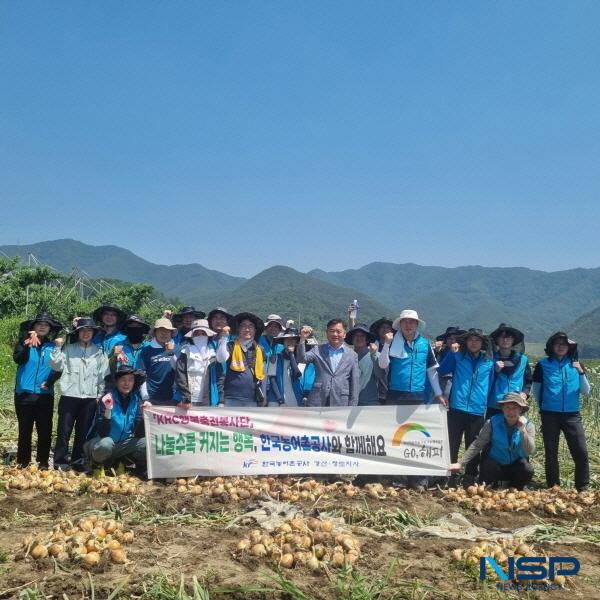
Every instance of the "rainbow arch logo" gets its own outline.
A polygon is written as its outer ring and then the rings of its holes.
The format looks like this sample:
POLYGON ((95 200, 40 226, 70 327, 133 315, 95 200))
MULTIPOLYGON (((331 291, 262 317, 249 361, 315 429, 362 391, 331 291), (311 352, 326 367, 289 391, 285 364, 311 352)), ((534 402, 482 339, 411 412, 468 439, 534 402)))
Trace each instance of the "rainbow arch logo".
POLYGON ((422 433, 426 437, 430 438, 431 436, 428 430, 422 425, 418 423, 411 422, 407 422, 399 427, 394 434, 392 441, 392 446, 399 446, 402 442, 406 434, 413 431, 417 431, 422 433))

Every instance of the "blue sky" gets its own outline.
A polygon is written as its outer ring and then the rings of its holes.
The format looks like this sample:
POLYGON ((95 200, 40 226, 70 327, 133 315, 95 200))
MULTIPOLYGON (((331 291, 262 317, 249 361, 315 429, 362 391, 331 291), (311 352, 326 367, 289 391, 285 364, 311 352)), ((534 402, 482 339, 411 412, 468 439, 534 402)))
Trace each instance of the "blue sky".
POLYGON ((3 2, 0 11, 0 185, 0 244, 25 243, 68 237, 94 244, 117 244, 157 263, 197 262, 236 275, 250 276, 272 264, 286 264, 302 271, 317 267, 329 270, 359 267, 374 260, 439 265, 527 266, 547 270, 599 266, 600 180, 600 5, 596 2, 220 2, 3 2))

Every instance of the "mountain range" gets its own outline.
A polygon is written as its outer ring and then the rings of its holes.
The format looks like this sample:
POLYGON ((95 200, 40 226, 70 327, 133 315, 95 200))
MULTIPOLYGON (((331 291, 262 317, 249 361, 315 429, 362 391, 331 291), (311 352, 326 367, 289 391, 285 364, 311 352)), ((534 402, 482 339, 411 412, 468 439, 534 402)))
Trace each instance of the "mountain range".
POLYGON ((30 255, 62 272, 68 272, 76 267, 92 276, 149 283, 169 297, 204 308, 222 304, 232 311, 251 310, 263 316, 271 312, 277 312, 288 318, 321 326, 331 317, 345 314, 345 308, 353 298, 358 298, 361 306, 359 320, 369 322, 381 316, 393 316, 406 306, 415 307, 427 322, 426 332, 431 336, 443 331, 450 324, 491 330, 501 322, 507 322, 523 329, 530 341, 543 341, 555 330, 562 328, 577 336, 584 347, 600 346, 596 333, 600 332, 600 268, 547 272, 519 267, 496 268, 477 266, 451 268, 377 262, 359 268, 335 272, 313 270, 305 274, 285 266, 274 266, 249 279, 236 277, 195 264, 165 266, 154 264, 118 246, 91 246, 68 238, 28 245, 0 246, 0 252, 25 259, 30 255))

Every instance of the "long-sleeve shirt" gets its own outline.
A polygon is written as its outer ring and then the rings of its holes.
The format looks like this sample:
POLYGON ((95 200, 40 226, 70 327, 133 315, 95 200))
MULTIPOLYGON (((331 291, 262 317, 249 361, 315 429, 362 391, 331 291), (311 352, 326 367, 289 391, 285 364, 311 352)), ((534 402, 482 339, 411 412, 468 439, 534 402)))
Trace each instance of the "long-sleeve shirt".
MULTIPOLYGON (((477 437, 468 448, 465 452, 460 461, 461 465, 466 465, 477 455, 484 451, 490 446, 492 438, 492 425, 489 418, 485 422, 477 437)), ((531 457, 535 452, 535 425, 529 420, 525 426, 524 430, 521 430, 521 447, 526 454, 531 457)), ((508 433, 512 432, 511 428, 508 433)))
POLYGON ((108 359, 102 348, 92 344, 83 347, 77 342, 60 348, 56 346, 51 354, 50 365, 54 371, 63 371, 60 381, 61 395, 80 398, 99 398, 104 394, 105 384, 105 378, 109 373, 108 359))

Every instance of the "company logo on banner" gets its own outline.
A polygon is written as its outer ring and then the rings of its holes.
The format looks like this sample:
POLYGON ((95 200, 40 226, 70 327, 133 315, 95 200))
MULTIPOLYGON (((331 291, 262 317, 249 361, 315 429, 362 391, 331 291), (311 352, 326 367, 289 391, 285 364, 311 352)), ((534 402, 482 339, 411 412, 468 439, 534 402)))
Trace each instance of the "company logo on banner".
POLYGON ((151 478, 221 475, 262 474, 371 474, 443 476, 447 474, 449 458, 446 410, 438 405, 406 406, 329 407, 320 409, 300 407, 248 408, 211 408, 186 410, 173 407, 149 407, 144 411, 147 445, 148 471, 151 478))
POLYGON ((404 436, 408 433, 412 431, 417 431, 422 433, 428 438, 432 437, 431 436, 427 429, 423 425, 416 423, 408 422, 398 428, 395 433, 392 440, 392 446, 400 446, 403 440, 404 436))

